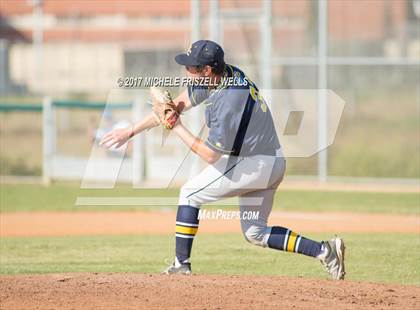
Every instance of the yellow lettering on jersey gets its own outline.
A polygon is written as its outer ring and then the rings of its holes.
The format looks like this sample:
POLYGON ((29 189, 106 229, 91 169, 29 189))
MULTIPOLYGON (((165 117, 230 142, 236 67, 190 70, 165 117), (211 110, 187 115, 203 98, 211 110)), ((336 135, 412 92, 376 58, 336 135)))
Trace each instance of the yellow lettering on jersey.
POLYGON ((261 110, 265 113, 267 112, 267 106, 265 102, 262 102, 260 106, 261 106, 261 110))
POLYGON ((250 93, 252 97, 254 100, 255 101, 257 102, 258 100, 258 93, 254 86, 252 85, 250 85, 250 93))
POLYGON ((254 101, 259 103, 262 111, 265 113, 267 112, 267 104, 266 104, 264 99, 260 93, 256 90, 255 86, 254 86, 251 82, 249 87, 250 89, 251 98, 252 97, 254 101))
POLYGON ((265 113, 267 112, 267 108, 268 108, 266 103, 264 99, 260 93, 259 94, 258 96, 259 100, 260 106, 263 112, 265 113))

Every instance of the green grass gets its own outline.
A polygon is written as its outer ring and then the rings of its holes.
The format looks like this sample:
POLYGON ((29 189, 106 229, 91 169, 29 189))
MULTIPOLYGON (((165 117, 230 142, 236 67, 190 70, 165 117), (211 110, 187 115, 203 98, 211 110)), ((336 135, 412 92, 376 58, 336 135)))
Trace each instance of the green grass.
MULTIPOLYGON (((179 189, 155 190, 147 190, 133 189, 128 186, 119 186, 114 189, 91 190, 79 189, 78 184, 63 183, 45 187, 38 185, 0 185, 0 212, 41 211, 57 211, 116 210, 153 210, 165 208, 174 208, 177 206, 160 206, 94 207, 76 207, 75 202, 77 197, 178 197, 179 189)), ((420 215, 420 196, 416 193, 381 193, 359 192, 333 192, 290 190, 282 190, 278 191, 274 205, 274 210, 295 211, 330 212, 362 212, 408 214, 420 215)))
POLYGON ((276 196, 276 202, 277 209, 289 211, 335 212, 355 212, 378 213, 411 214, 420 215, 420 198, 418 193, 382 193, 360 192, 333 192, 311 191, 280 191, 276 196))
POLYGON ((115 206, 97 207, 85 206, 81 207, 75 205, 77 197, 173 197, 177 197, 179 189, 152 190, 134 189, 129 186, 118 186, 114 189, 79 189, 80 184, 72 183, 61 183, 59 184, 54 184, 49 187, 45 187, 41 185, 10 185, 2 184, 0 188, 0 212, 7 212, 32 211, 77 211, 96 210, 100 211, 107 210, 141 210, 145 209, 150 210, 166 208, 176 206, 143 206, 139 207, 133 206, 115 206))
MULTIPOLYGON (((397 91, 392 87, 376 89, 371 83, 350 88, 332 87, 337 94, 347 102, 345 107, 332 145, 328 147, 328 175, 333 176, 366 177, 420 178, 420 160, 418 160, 420 122, 418 117, 419 111, 419 98, 415 84, 409 84, 417 80, 409 78, 408 71, 414 72, 409 69, 405 74, 407 88, 399 86, 397 91)), ((288 158, 287 163, 287 170, 289 174, 306 175, 317 174, 317 154, 307 158, 288 158)), ((362 76, 366 76, 373 72, 365 72, 362 76)))
MULTIPOLYGON (((146 235, 142 236, 109 236, 29 238, 0 238, 0 274, 56 273, 67 272, 142 272, 159 273, 166 265, 165 260, 171 261, 173 257, 174 237, 166 235, 146 235)), ((221 274, 280 275, 296 277, 328 278, 318 261, 307 257, 253 246, 246 242, 240 234, 205 234, 196 236, 192 259, 194 273, 221 274)), ((353 280, 420 285, 420 242, 418 234, 344 234, 347 246, 346 256, 348 279, 353 280)), ((330 236, 324 234, 312 234, 308 236, 319 240, 330 236)))

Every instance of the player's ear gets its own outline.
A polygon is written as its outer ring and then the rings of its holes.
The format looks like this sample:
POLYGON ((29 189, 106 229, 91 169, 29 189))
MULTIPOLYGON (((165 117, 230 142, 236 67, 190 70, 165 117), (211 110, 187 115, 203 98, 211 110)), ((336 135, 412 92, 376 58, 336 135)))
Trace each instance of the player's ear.
POLYGON ((203 70, 204 74, 206 77, 211 76, 212 70, 212 68, 210 66, 206 65, 203 70))

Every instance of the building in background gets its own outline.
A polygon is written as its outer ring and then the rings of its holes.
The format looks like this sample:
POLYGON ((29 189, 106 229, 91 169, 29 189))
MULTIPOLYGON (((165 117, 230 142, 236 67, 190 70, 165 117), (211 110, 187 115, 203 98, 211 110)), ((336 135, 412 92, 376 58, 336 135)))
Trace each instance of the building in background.
MULTIPOLYGON (((0 4, 1 75, 0 90, 4 93, 33 93, 67 97, 80 94, 104 98, 110 89, 116 87, 116 78, 123 76, 179 74, 179 69, 173 61, 173 55, 190 45, 190 1, 160 0, 156 1, 102 0, 89 1, 79 0, 69 1, 43 0, 3 0, 0 4)), ((330 54, 344 56, 351 55, 400 57, 401 56, 418 57, 419 51, 418 33, 415 28, 419 19, 415 12, 415 1, 329 1, 329 26, 330 54)), ((295 57, 316 56, 316 32, 317 6, 316 1, 273 1, 273 57, 295 57)), ((258 81, 259 21, 248 17, 241 20, 226 19, 222 17, 240 11, 246 11, 249 17, 260 11, 261 1, 257 0, 248 1, 220 0, 222 39, 229 61, 246 65, 249 72, 258 81)), ((201 1, 202 36, 207 38, 207 9, 210 1, 201 1)), ((282 69, 273 71, 274 79, 281 81, 282 69)), ((291 86, 273 84, 278 87, 291 86)))

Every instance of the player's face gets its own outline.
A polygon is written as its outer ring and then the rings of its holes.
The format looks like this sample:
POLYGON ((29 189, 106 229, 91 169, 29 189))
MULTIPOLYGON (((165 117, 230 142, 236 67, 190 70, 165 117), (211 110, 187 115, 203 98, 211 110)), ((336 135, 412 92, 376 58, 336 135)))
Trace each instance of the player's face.
POLYGON ((187 76, 192 77, 201 77, 203 72, 203 67, 201 66, 186 66, 187 76))

